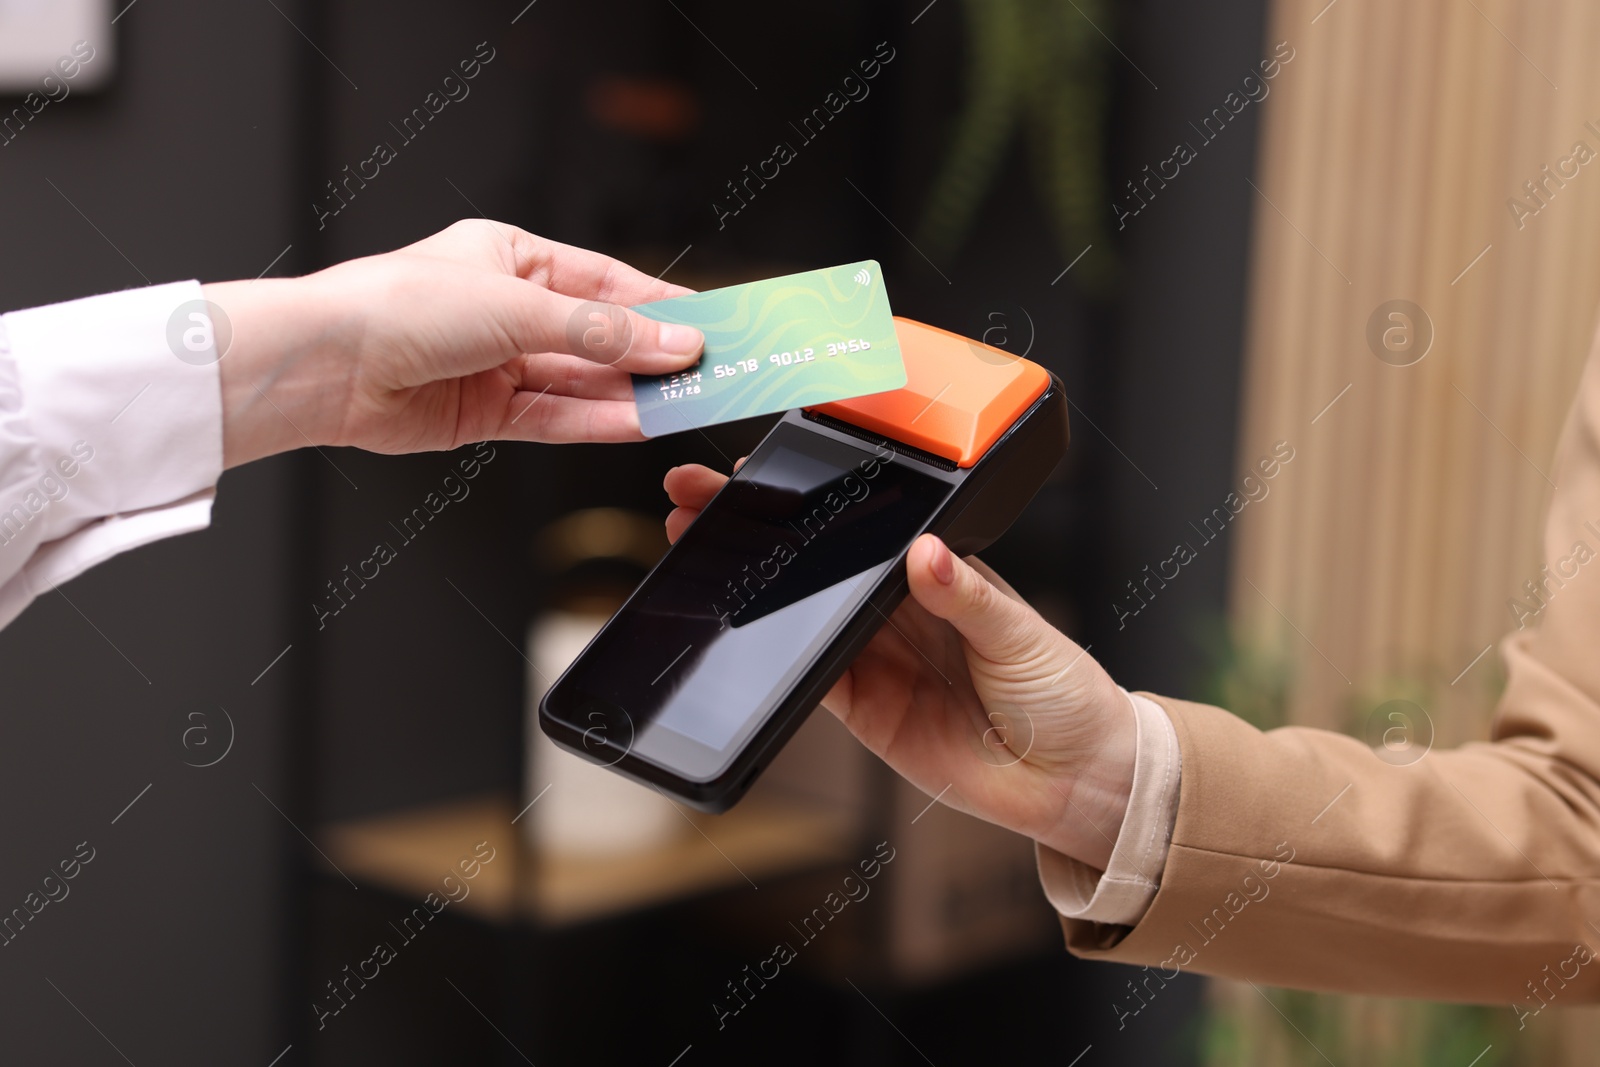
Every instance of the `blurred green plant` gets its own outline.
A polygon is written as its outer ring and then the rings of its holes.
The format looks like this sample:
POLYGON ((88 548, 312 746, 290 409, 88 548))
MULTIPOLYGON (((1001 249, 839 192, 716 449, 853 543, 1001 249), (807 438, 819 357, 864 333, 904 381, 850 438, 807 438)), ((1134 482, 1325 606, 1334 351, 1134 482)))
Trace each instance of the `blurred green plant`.
POLYGON ((1090 292, 1102 292, 1114 277, 1115 263, 1108 235, 1109 212, 1104 186, 1104 132, 1110 89, 1105 67, 1110 44, 1100 31, 1110 22, 1105 0, 964 0, 968 28, 965 101, 956 119, 950 150, 933 183, 919 229, 919 241, 934 259, 951 257, 967 237, 983 201, 990 191, 1019 130, 1029 147, 1037 191, 1044 201, 1060 252, 1069 262, 1092 244, 1097 252, 1080 263, 1074 277, 1090 292))
POLYGON ((1197 686, 1196 699, 1226 709, 1259 729, 1268 730, 1285 724, 1292 676, 1291 661, 1280 650, 1255 647, 1237 641, 1225 620, 1217 618, 1195 627, 1194 636, 1203 651, 1206 667, 1197 686))
POLYGON ((1525 1063, 1529 1044, 1520 1042, 1509 1011, 1487 1007, 1326 995, 1278 989, 1256 991, 1247 986, 1230 986, 1229 996, 1212 996, 1202 1038, 1202 1062, 1209 1067, 1239 1067, 1272 1064, 1278 1067, 1317 1067, 1329 1063, 1384 1067, 1490 1067, 1512 1063, 1514 1049, 1525 1063))

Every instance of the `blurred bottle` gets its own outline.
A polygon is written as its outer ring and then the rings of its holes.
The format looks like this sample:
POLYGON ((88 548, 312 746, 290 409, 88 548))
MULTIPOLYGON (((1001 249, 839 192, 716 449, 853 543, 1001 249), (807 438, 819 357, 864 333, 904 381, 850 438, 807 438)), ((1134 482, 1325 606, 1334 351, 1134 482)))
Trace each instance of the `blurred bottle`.
POLYGON ((688 829, 688 824, 662 795, 559 748, 538 727, 538 704, 544 694, 666 550, 667 544, 660 520, 622 509, 596 508, 571 513, 545 527, 537 539, 538 558, 548 572, 552 594, 527 630, 526 653, 530 663, 525 714, 527 745, 523 806, 536 801, 523 819, 530 844, 537 848, 572 855, 602 856, 653 849, 669 842, 688 829))

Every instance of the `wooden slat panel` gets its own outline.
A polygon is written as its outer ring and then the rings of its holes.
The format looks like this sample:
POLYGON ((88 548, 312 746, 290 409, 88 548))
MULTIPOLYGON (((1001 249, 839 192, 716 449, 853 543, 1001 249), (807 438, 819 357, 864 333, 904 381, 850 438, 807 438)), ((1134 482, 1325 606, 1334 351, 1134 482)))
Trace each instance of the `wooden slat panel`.
POLYGON ((1539 570, 1540 520, 1548 498, 1552 447, 1588 346, 1600 283, 1600 178, 1585 167, 1519 232, 1505 202, 1582 138, 1600 150, 1584 121, 1600 114, 1600 79, 1586 60, 1600 43, 1600 15, 1573 0, 1551 3, 1342 0, 1311 24, 1321 5, 1278 0, 1268 41, 1288 40, 1298 53, 1274 85, 1263 124, 1239 460, 1242 473, 1280 439, 1298 452, 1263 506, 1247 508, 1234 529, 1233 618, 1243 641, 1288 654, 1296 670, 1289 719, 1341 728, 1357 695, 1379 696, 1398 677, 1436 684, 1444 739, 1482 733, 1493 654, 1452 690, 1448 681, 1513 622, 1505 598, 1539 570), (1412 367, 1389 367, 1367 349, 1366 322, 1379 303, 1398 298, 1418 302, 1432 318, 1435 340, 1429 356, 1412 367), (1310 420, 1348 384, 1351 389, 1313 425, 1310 420))

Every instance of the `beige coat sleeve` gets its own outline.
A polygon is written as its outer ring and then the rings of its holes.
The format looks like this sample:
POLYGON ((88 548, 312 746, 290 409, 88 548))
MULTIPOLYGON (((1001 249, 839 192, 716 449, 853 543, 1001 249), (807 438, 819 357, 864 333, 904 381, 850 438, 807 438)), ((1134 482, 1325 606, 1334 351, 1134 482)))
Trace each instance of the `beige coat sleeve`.
POLYGON ((1600 1000, 1600 775, 1600 356, 1590 358, 1560 443, 1544 548, 1552 580, 1537 627, 1513 632, 1501 645, 1509 676, 1489 741, 1431 753, 1409 766, 1387 765, 1354 738, 1295 726, 1263 733, 1220 709, 1154 696, 1173 720, 1181 753, 1181 791, 1171 845, 1159 890, 1143 918, 1133 928, 1063 919, 1068 946, 1076 955, 1150 966, 1168 977, 1179 969, 1301 988, 1496 1003, 1532 1008, 1600 1000))

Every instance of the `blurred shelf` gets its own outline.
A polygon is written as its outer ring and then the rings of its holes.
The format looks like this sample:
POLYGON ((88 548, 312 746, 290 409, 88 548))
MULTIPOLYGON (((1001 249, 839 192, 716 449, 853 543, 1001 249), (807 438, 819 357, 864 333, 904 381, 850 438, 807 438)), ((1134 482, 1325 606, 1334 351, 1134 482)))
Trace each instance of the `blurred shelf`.
POLYGON ((496 794, 330 825, 319 835, 329 859, 353 881, 420 900, 427 892, 441 892, 442 879, 481 842, 488 841, 497 854, 469 884, 470 893, 450 908, 494 922, 523 922, 554 926, 598 919, 693 896, 848 861, 857 842, 855 824, 843 813, 769 797, 751 796, 729 813, 712 817, 686 811, 682 835, 659 846, 606 856, 562 854, 529 846, 522 825, 511 825, 518 808, 508 794, 496 794))

